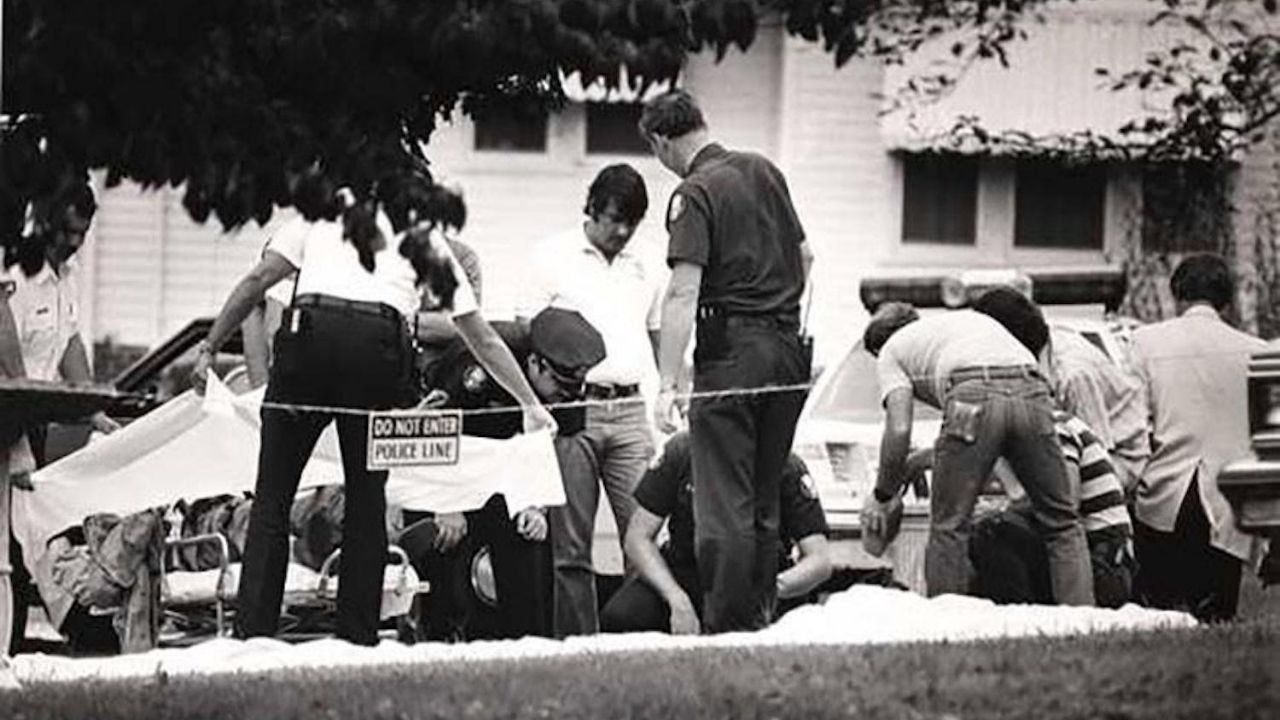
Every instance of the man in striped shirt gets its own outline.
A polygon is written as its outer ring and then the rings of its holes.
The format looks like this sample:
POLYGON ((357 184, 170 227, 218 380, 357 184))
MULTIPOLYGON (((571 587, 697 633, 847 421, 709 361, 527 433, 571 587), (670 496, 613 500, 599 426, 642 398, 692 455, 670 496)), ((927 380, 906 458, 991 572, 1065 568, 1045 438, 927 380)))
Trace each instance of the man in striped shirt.
MULTIPOLYGON (((1061 444, 1071 482, 1079 486, 1080 512, 1089 548, 1097 605, 1104 607, 1119 607, 1131 599, 1134 564, 1132 549, 1133 528, 1125 503, 1123 488, 1106 448, 1085 422, 1061 409, 1054 412, 1055 430, 1061 444)), ((1008 488, 1012 499, 1008 508, 976 519, 970 545, 970 558, 975 571, 973 594, 1002 603, 1052 603, 1047 556, 1042 539, 1035 529, 1029 502, 1021 488, 1016 485, 1008 488)))

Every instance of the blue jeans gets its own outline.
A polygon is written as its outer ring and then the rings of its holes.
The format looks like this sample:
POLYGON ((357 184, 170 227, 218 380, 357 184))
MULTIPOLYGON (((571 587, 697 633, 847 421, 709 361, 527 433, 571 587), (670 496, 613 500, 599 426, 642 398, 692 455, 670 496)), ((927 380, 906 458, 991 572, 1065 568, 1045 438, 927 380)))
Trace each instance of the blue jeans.
POLYGON ((566 505, 553 510, 549 517, 555 570, 555 612, 557 637, 599 632, 598 606, 592 557, 592 546, 597 508, 602 484, 611 506, 621 542, 635 507, 633 492, 653 455, 654 449, 642 398, 637 396, 616 401, 603 401, 587 408, 585 429, 571 436, 557 439, 557 452, 566 492, 566 505))
POLYGON ((1019 368, 994 368, 986 375, 954 374, 945 395, 943 428, 935 444, 935 462, 931 501, 931 527, 924 560, 928 594, 966 593, 970 584, 968 546, 973 510, 981 487, 985 484, 997 459, 1004 456, 1024 484, 1040 531, 1044 534, 1054 597, 1059 604, 1094 605, 1089 552, 1079 514, 1078 492, 1069 481, 1062 452, 1054 431, 1051 394, 1046 381, 1033 371, 1019 368))

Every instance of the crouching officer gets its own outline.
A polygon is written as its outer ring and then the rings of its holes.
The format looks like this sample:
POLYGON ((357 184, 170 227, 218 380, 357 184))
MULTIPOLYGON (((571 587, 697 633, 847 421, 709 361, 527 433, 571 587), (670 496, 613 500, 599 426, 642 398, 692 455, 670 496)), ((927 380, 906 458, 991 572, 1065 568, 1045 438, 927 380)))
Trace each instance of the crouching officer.
POLYGON ((677 426, 672 415, 679 373, 696 314, 697 342, 694 357, 694 398, 690 404, 697 562, 706 599, 705 630, 712 632, 753 629, 768 621, 775 602, 776 552, 779 524, 779 480, 791 447, 810 372, 807 350, 800 335, 799 305, 812 257, 782 173, 762 155, 728 150, 711 140, 699 106, 688 93, 675 89, 648 102, 643 111, 638 128, 662 164, 683 180, 671 196, 667 214, 671 276, 663 302, 659 351, 660 393, 654 409, 658 429, 671 433, 677 426))
MULTIPOLYGON (((640 574, 628 579, 603 608, 601 619, 602 630, 609 632, 669 631, 676 634, 694 634, 700 631, 702 594, 694 552, 693 489, 689 435, 683 432, 671 437, 656 465, 648 471, 634 492, 638 507, 625 533, 625 552, 640 574), (668 524, 669 541, 659 548, 656 539, 665 520, 668 524)), ((781 476, 780 532, 776 555, 780 570, 774 582, 781 605, 775 616, 809 600, 811 592, 831 576, 832 567, 827 540, 829 529, 811 477, 803 461, 791 454, 781 476), (799 559, 792 561, 792 549, 798 549, 799 559)))
MULTIPOLYGON (((435 514, 406 511, 406 530, 400 541, 412 558, 416 570, 430 581, 432 591, 420 609, 419 633, 429 640, 461 640, 490 635, 505 638, 552 635, 553 605, 552 563, 546 509, 526 508, 512 520, 503 495, 495 494, 481 509, 464 513, 435 514), (485 546, 489 547, 496 592, 497 617, 495 628, 484 628, 472 598, 473 557, 485 546)), ((575 311, 547 307, 528 323, 494 322, 493 327, 524 370, 532 389, 547 404, 571 403, 583 400, 586 373, 606 356, 601 334, 575 311)), ((518 402, 499 386, 473 355, 462 338, 455 338, 443 349, 434 369, 424 381, 431 406, 488 412, 464 414, 463 434, 504 439, 520 433, 522 417, 518 402)), ((560 457, 566 440, 584 428, 585 408, 569 407, 552 410, 558 426, 557 453, 560 457)))

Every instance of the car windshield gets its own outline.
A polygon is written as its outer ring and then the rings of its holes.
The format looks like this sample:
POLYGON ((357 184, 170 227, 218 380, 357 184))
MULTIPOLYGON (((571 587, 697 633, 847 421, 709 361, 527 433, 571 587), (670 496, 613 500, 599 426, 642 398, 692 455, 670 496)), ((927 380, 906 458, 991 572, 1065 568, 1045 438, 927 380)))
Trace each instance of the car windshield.
MULTIPOLYGON (((819 390, 811 405, 810 417, 819 420, 865 423, 879 423, 883 417, 876 371, 876 359, 866 351, 859 340, 841 361, 827 371, 834 374, 819 384, 819 390)), ((919 420, 938 419, 942 416, 938 410, 917 401, 914 408, 915 418, 919 420)))

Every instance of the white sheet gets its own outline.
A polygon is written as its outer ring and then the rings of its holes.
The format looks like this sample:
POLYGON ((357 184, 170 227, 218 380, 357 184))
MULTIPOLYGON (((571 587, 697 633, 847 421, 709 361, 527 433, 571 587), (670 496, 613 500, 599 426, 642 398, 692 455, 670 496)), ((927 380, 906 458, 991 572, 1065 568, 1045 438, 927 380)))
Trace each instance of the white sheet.
MULTIPOLYGON (((25 566, 35 569, 50 537, 98 512, 123 514, 187 499, 252 490, 256 476, 262 391, 236 396, 213 377, 204 399, 188 391, 119 430, 33 474, 34 492, 13 492, 13 531, 22 544, 25 566)), ((550 432, 545 431, 501 440, 463 436, 457 465, 396 469, 391 472, 387 488, 388 503, 409 509, 450 512, 478 509, 495 493, 504 493, 512 515, 527 507, 561 505, 566 499, 550 432)), ((301 480, 300 489, 343 482, 336 430, 332 424, 323 433, 301 480)))

